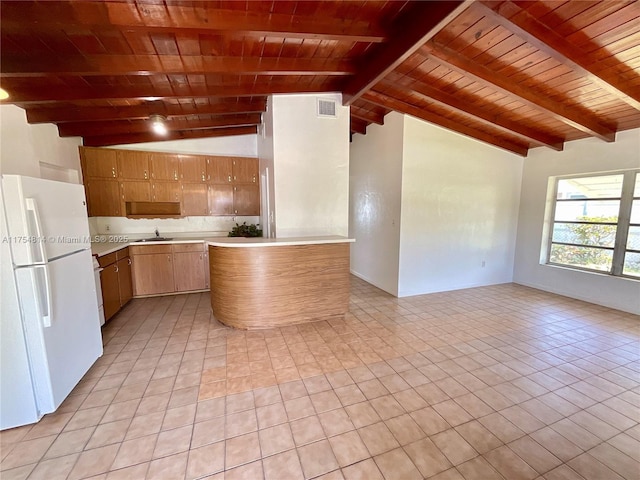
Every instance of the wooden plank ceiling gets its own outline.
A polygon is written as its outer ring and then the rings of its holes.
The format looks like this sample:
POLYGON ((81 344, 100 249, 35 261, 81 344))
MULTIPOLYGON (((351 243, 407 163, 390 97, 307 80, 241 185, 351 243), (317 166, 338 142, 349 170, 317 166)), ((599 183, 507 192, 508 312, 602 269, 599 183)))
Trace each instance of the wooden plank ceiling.
POLYGON ((524 156, 534 146, 562 150, 565 141, 588 137, 614 142, 616 131, 640 127, 640 3, 633 1, 368 1, 184 1, 162 0, 101 1, 19 1, 2 1, 0 12, 1 56, 0 83, 11 95, 5 102, 25 108, 29 123, 55 122, 61 136, 82 136, 86 145, 105 145, 252 133, 257 131, 268 95, 282 93, 343 92, 344 103, 351 106, 351 133, 365 135, 369 124, 383 124, 385 115, 394 109, 524 156), (160 139, 149 130, 149 115, 165 115, 169 133, 160 139))

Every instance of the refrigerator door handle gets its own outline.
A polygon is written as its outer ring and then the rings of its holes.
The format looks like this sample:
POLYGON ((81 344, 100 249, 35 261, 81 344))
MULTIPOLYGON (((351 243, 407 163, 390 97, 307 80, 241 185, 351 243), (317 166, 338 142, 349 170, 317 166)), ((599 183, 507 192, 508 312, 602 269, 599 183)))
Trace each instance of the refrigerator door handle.
POLYGON ((34 273, 36 274, 35 285, 37 293, 40 314, 44 328, 51 327, 53 314, 52 303, 51 284, 50 279, 49 268, 47 264, 42 265, 34 265, 34 273), (42 275, 37 274, 38 270, 42 271, 42 275), (41 277, 43 281, 40 281, 41 277))
POLYGON ((28 240, 32 244, 30 245, 36 244, 38 248, 36 252, 40 255, 38 259, 34 259, 33 263, 38 264, 43 264, 47 259, 44 244, 44 239, 42 235, 41 221, 36 200, 33 198, 25 198, 26 211, 29 218, 27 228, 30 236, 36 237, 28 240))

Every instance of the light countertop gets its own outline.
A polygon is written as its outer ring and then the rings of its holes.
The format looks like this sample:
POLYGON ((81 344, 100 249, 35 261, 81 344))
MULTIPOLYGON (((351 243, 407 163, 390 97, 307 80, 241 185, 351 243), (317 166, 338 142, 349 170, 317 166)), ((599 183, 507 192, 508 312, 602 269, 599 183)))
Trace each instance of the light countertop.
POLYGON ((201 243, 208 240, 226 236, 228 232, 203 232, 202 234, 191 232, 180 232, 178 233, 162 233, 162 237, 170 238, 170 240, 163 241, 145 242, 139 241, 145 238, 153 238, 155 235, 148 235, 142 236, 139 234, 112 234, 98 235, 94 236, 91 245, 92 254, 100 257, 132 245, 145 245, 166 244, 189 243, 201 243))
POLYGON ((231 247, 259 247, 305 245, 355 242, 355 239, 339 236, 322 236, 304 237, 272 238, 256 237, 252 238, 236 237, 227 237, 227 232, 210 232, 202 234, 190 233, 162 233, 162 237, 170 238, 170 240, 147 242, 139 241, 144 238, 153 238, 153 234, 141 238, 137 234, 129 236, 125 234, 101 235, 94 236, 94 241, 91 245, 92 254, 100 257, 132 245, 146 245, 192 243, 205 243, 212 246, 231 247))
POLYGON ((310 237, 267 238, 261 237, 248 238, 238 237, 230 237, 207 239, 207 244, 211 246, 222 247, 260 247, 283 246, 310 245, 341 243, 350 243, 355 242, 355 239, 341 236, 314 236, 310 237))

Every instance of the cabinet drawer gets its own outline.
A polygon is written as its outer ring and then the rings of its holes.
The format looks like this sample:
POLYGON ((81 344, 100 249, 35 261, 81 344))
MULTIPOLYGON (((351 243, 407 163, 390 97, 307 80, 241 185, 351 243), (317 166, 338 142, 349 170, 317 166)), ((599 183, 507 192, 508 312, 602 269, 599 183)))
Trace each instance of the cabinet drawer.
POLYGON ((116 254, 117 260, 120 260, 124 258, 129 257, 129 247, 126 247, 122 249, 115 252, 116 254))
POLYGON ((129 247, 130 254, 133 255, 158 254, 166 253, 171 254, 172 252, 172 244, 165 244, 161 245, 151 245, 139 246, 135 245, 129 247))
POLYGON ((181 253, 200 252, 204 252, 204 243, 185 243, 181 244, 172 244, 174 254, 175 253, 181 253))
POLYGON ((103 268, 109 265, 114 264, 117 260, 117 252, 112 252, 114 253, 109 253, 109 254, 98 257, 98 262, 101 268, 103 268))

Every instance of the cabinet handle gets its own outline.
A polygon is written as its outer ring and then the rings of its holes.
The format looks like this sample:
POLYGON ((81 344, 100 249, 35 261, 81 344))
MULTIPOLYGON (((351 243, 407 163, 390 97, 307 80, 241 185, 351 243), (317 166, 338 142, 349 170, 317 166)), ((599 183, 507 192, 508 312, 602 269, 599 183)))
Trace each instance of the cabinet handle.
POLYGON ((174 180, 178 180, 178 176, 176 171, 174 171, 174 180))
POLYGON ((200 259, 202 260, 203 259, 203 255, 201 253, 200 255, 200 259))
POLYGON ((205 179, 205 175, 203 172, 201 177, 203 182, 207 179, 205 179))
POLYGON ((112 167, 112 177, 116 177, 116 172, 115 167, 112 167))
POLYGON ((144 170, 144 179, 148 179, 148 174, 147 170, 144 170))
POLYGON ((128 258, 128 265, 131 266, 132 264, 132 262, 130 258, 128 258))
POLYGON ((231 175, 229 175, 228 178, 228 182, 231 182, 231 175))
POLYGON ((171 262, 171 255, 168 255, 167 257, 169 262, 171 262))
POLYGON ((254 174, 253 178, 252 182, 253 181, 254 184, 256 181, 256 177, 254 174))
POLYGON ((117 265, 115 265, 115 271, 114 269, 115 273, 117 273, 119 272, 119 269, 117 265))

